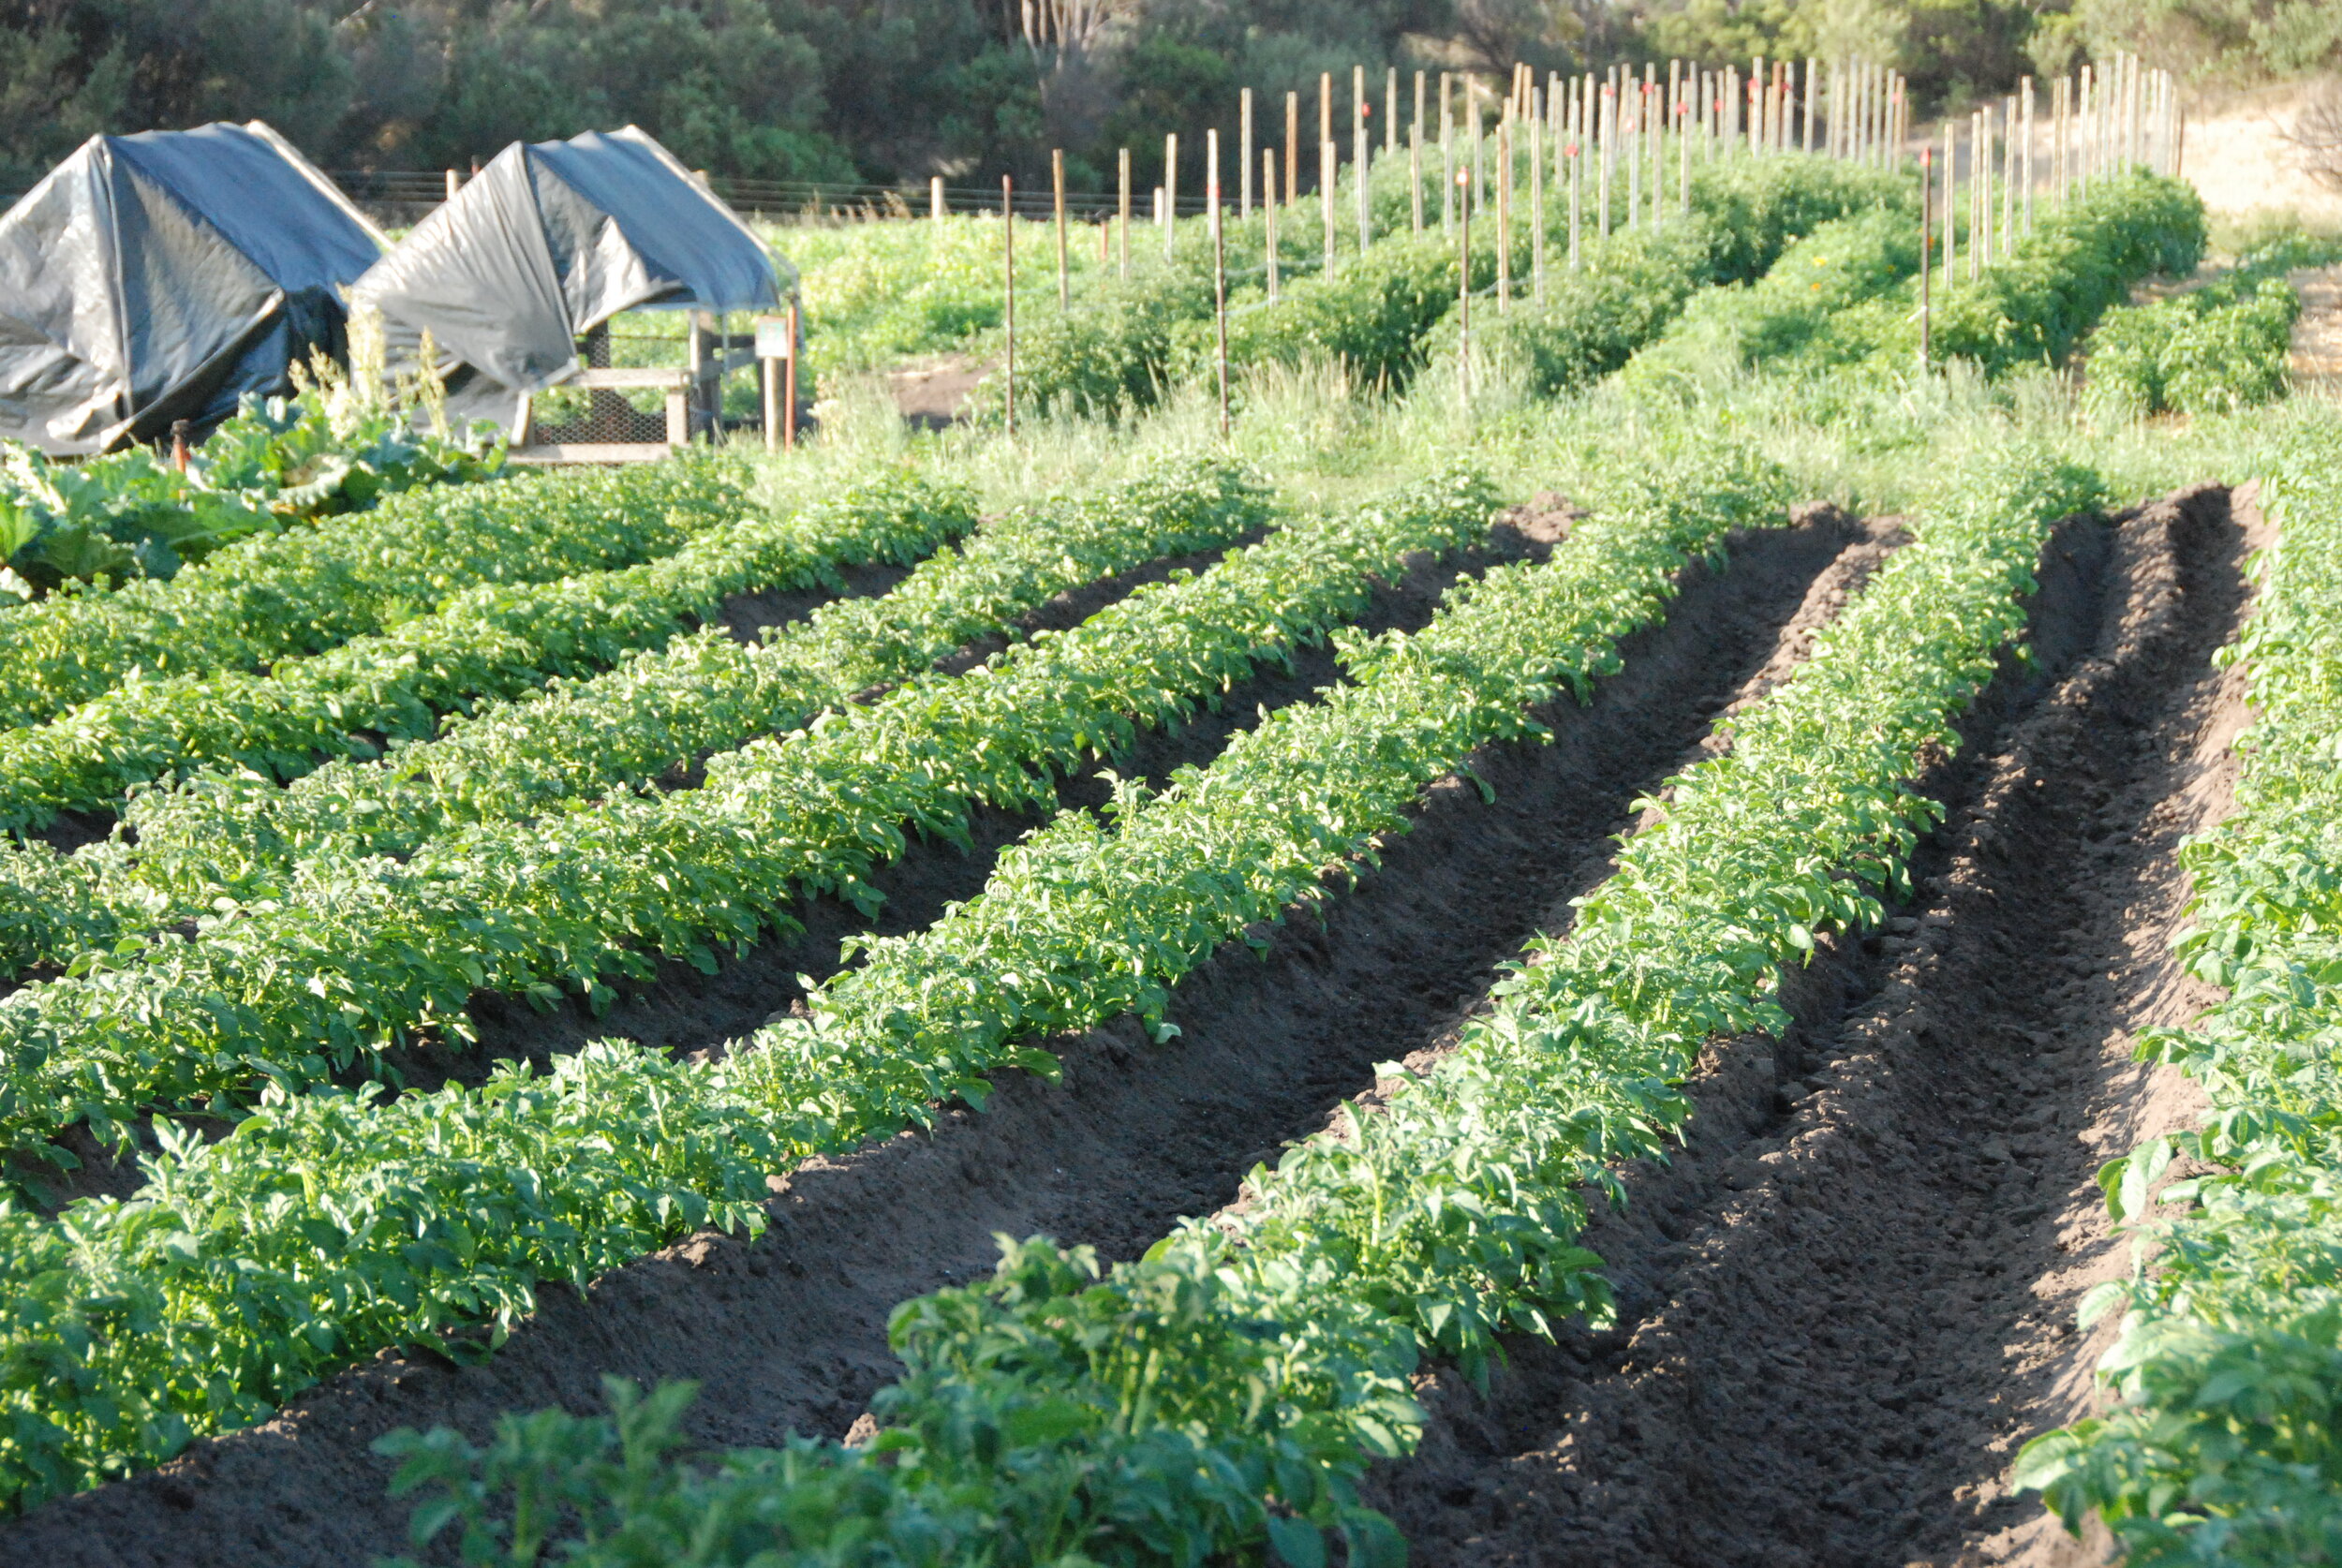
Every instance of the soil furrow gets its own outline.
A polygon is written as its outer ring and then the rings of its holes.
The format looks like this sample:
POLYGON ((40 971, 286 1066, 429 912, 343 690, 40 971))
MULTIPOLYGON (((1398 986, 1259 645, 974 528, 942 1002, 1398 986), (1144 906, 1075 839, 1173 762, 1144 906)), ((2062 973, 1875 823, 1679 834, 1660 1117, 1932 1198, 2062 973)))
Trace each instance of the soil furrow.
MULTIPOLYGON (((917 843, 868 880, 885 899, 875 919, 835 896, 799 902, 791 911, 804 928, 789 935, 768 935, 744 954, 725 954, 712 977, 685 961, 664 961, 649 983, 617 984, 618 999, 599 1018, 580 1000, 545 1013, 518 999, 484 992, 472 998, 471 1013, 480 1036, 477 1048, 406 1052, 393 1059, 410 1084, 430 1087, 448 1075, 478 1079, 495 1060, 525 1058, 541 1062, 590 1041, 614 1035, 680 1052, 713 1048, 752 1030, 802 997, 802 975, 825 976, 838 969, 840 943, 851 935, 907 933, 932 924, 947 905, 980 893, 1001 850, 1046 821, 1046 814, 979 807, 971 816, 971 853, 945 842, 917 843)), ((1186 724, 1145 733, 1115 767, 1124 777, 1159 782, 1180 765, 1208 762, 1235 732, 1257 723, 1262 713, 1302 700, 1341 673, 1329 643, 1297 648, 1289 671, 1267 666, 1186 724)), ((1396 581, 1380 585, 1354 625, 1369 632, 1418 629, 1430 621, 1447 587, 1504 561, 1544 557, 1566 532, 1565 508, 1518 509, 1496 523, 1486 543, 1441 557, 1416 555, 1396 581)), ((1213 554, 1162 562, 1060 597, 1030 616, 1026 629, 1070 628, 1123 594, 1183 566, 1193 570, 1219 557, 1213 554)), ((1064 781, 1056 793, 1059 806, 1104 805, 1109 791, 1088 771, 1064 781)), ((995 638, 943 662, 949 671, 968 668, 1006 643, 995 638)))
MULTIPOLYGON (((402 1546, 405 1509, 383 1496, 390 1467, 367 1449, 387 1429, 445 1423, 484 1435, 499 1412, 544 1406, 597 1409, 601 1375, 702 1380, 694 1435, 707 1443, 772 1443, 792 1430, 843 1434, 894 1368, 882 1333, 896 1302, 990 1268, 994 1232, 1051 1234, 1128 1257, 1186 1215, 1224 1205, 1249 1164, 1321 1124, 1334 1102, 1371 1084, 1373 1066, 1454 1019, 1549 908, 1598 875, 1636 798, 1666 776, 1778 648, 1814 583, 1859 532, 1826 510, 1796 528, 1734 540, 1729 572, 1691 571, 1666 625, 1630 639, 1623 673, 1599 686, 1593 703, 1551 710, 1552 744, 1495 747, 1474 762, 1496 800, 1455 780, 1436 789, 1378 868, 1316 917, 1266 930, 1266 959, 1238 943, 1174 991, 1178 1040, 1156 1048, 1128 1021, 1053 1043, 1066 1067, 1057 1087, 1006 1074, 986 1115, 949 1112, 932 1133, 893 1137, 847 1159, 808 1161, 781 1188, 771 1231, 753 1244, 707 1235, 609 1275, 583 1296, 558 1288, 487 1364, 466 1368, 389 1354, 307 1393, 268 1426, 202 1444, 163 1470, 49 1505, 0 1531, 0 1561, 106 1564, 348 1563, 402 1546)), ((1246 715, 1233 703, 1206 725, 1223 735, 1246 715)))
POLYGON ((2036 672, 2009 666, 1964 727, 1969 743, 1923 782, 1952 812, 1920 857, 1920 899, 1869 939, 1837 945, 1785 990, 1796 1022, 1786 1037, 1723 1042, 1702 1062, 1688 1146, 1670 1166, 1629 1172, 1630 1206, 1589 1229, 1620 1293, 1618 1326, 1519 1342, 1485 1398, 1444 1371, 1423 1379, 1434 1422, 1417 1457, 1377 1475, 1374 1499, 1400 1520, 1419 1564, 1920 1565, 2097 1562, 2004 1479, 2023 1440, 2088 1410, 2097 1344, 2071 1326, 2081 1294, 2127 1267, 2128 1242, 2110 1235, 2093 1174, 2099 1161, 2194 1114, 2186 1081, 2130 1060, 2137 1030, 2182 1022, 2205 999, 2167 955, 2186 898, 2172 850, 2225 810, 2242 702, 2238 677, 2209 667, 2246 603, 2240 566, 2246 537, 2221 490, 2201 488, 2154 504, 2112 529, 2068 524, 2052 544, 2035 613, 2036 672))

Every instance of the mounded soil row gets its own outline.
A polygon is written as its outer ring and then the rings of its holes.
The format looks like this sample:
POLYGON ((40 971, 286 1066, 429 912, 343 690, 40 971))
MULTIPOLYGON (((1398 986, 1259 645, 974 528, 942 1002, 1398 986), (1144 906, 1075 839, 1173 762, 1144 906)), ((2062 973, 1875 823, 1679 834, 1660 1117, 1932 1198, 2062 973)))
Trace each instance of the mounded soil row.
MULTIPOLYGON (((780 1187, 770 1231, 752 1244, 708 1235, 609 1275, 582 1295, 558 1287, 485 1365, 459 1368, 428 1354, 385 1355, 307 1392, 267 1426, 204 1443, 161 1470, 47 1505, 0 1531, 0 1561, 56 1564, 348 1564, 405 1547, 405 1507, 384 1496, 390 1470, 367 1446, 386 1430, 446 1423, 483 1437, 499 1413, 555 1405, 595 1411, 602 1375, 700 1380, 693 1434, 709 1444, 776 1442, 792 1430, 843 1436, 894 1368, 882 1332, 897 1301, 989 1270, 995 1232, 1049 1235, 1133 1256, 1178 1220, 1228 1203, 1245 1169, 1318 1126, 1338 1100, 1371 1086, 1373 1065, 1453 1025, 1540 919, 1603 873, 1613 836, 1632 825, 1632 802, 1665 778, 1752 679, 1769 678, 1886 545, 1826 509, 1795 527, 1733 540, 1728 572, 1692 569, 1666 625, 1630 639, 1623 667, 1584 708, 1564 702, 1546 714, 1553 742, 1493 747, 1474 762, 1496 800, 1458 780, 1435 788, 1379 866, 1316 915, 1266 929, 1266 957, 1238 943, 1174 991, 1178 1040, 1157 1048, 1128 1020, 1049 1043, 1065 1064, 1058 1086, 1006 1075, 984 1116, 950 1109, 932 1132, 883 1140, 847 1159, 808 1161, 780 1187)), ((1170 752, 1218 746, 1249 714, 1236 703, 1164 739, 1170 752)), ((635 1031, 615 1014, 594 1032, 635 1031)))
POLYGON ((1447 1371, 1421 1380, 1434 1421, 1418 1454, 1375 1476, 1372 1499, 1400 1520, 1420 1565, 1861 1565, 2081 1564, 2105 1561, 2104 1538, 2078 1545, 2005 1476, 2021 1443, 2093 1408, 2092 1367, 2115 1325, 2077 1333, 2073 1310, 2088 1287, 2128 1270, 2129 1240, 2110 1233, 2094 1169, 2142 1139, 2187 1123, 2201 1106, 2186 1079, 2131 1060, 2138 1030, 2184 1023, 2210 998, 2168 955, 2186 901, 2174 847, 2224 814, 2234 768, 2228 745, 2245 717, 2240 673, 2210 667, 2247 604, 2239 566, 2259 517, 2209 487, 2169 497, 2113 525, 2068 524, 2047 555, 2036 614, 2037 671, 2010 666, 1967 722, 1967 744, 1925 781, 1951 814, 1920 857, 1918 900, 1871 939, 1837 944, 1786 987, 1793 1028, 1712 1047, 1696 1078, 1689 1146, 1669 1166, 1631 1170, 1629 1206, 1589 1230, 1621 1297, 1615 1328, 1519 1342, 1485 1398, 1447 1371))

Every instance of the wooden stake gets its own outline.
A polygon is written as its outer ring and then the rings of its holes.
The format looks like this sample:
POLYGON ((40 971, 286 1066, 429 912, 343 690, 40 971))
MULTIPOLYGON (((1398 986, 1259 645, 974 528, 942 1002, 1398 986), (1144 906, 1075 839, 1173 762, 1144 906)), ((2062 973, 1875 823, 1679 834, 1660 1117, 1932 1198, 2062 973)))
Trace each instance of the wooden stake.
POLYGON ((1571 272, 1579 271, 1580 263, 1581 182, 1582 142, 1573 141, 1567 146, 1569 190, 1568 212, 1568 259, 1571 272))
POLYGON ((1277 227, 1279 207, 1274 150, 1264 148, 1262 152, 1267 279, 1267 297, 1272 303, 1280 299, 1280 274, 1277 227))
POLYGON ((1409 172, 1412 232, 1418 235, 1423 231, 1425 213, 1422 187, 1422 126, 1419 121, 1410 127, 1409 156, 1409 172))
POLYGON ((1288 92, 1286 98, 1286 126, 1283 200, 1289 209, 1297 200, 1298 160, 1298 92, 1288 92))
POLYGON ((1468 174, 1459 170, 1457 181, 1460 187, 1458 203, 1460 211, 1459 366, 1460 389, 1463 397, 1468 401, 1471 391, 1469 333, 1470 330, 1470 217, 1473 195, 1468 174))
POLYGON ((1443 72, 1441 77, 1440 141, 1442 159, 1442 209, 1441 215, 1443 231, 1452 231, 1454 225, 1455 179, 1456 173, 1453 142, 1454 121, 1449 89, 1450 74, 1443 72))
POLYGON ((784 312, 785 323, 784 330, 790 352, 782 367, 781 443, 784 451, 793 451, 799 390, 800 308, 793 296, 784 312))
POLYGON ((1057 268, 1060 312, 1070 311, 1070 290, 1067 254, 1067 220, 1063 154, 1061 149, 1052 149, 1052 170, 1057 268))
POLYGON ((1524 126, 1529 145, 1529 185, 1531 194, 1533 287, 1534 300, 1542 305, 1546 296, 1546 265, 1547 231, 1545 213, 1543 154, 1543 138, 1533 88, 1530 115, 1524 126))
POLYGON ((1336 246, 1337 149, 1332 140, 1328 138, 1321 141, 1319 185, 1323 236, 1323 272, 1328 274, 1333 271, 1336 246))
POLYGON ((2022 78, 2021 88, 2023 107, 2022 154, 2023 165, 2022 222, 2023 234, 2030 236, 2035 226, 2035 189, 2038 180, 2035 142, 2035 123, 2036 98, 2034 80, 2030 75, 2022 78))
POLYGON ((1510 288, 1509 240, 1511 166, 1510 159, 1511 105, 1508 99, 1505 117, 1500 120, 1496 135, 1496 154, 1498 168, 1496 186, 1496 254, 1498 311, 1502 314, 1508 310, 1510 288))
POLYGON ((930 219, 939 220, 946 215, 947 208, 942 176, 938 175, 930 177, 930 219))
POLYGON ((1163 221, 1164 256, 1168 260, 1173 255, 1176 231, 1178 160, 1178 133, 1168 133, 1165 140, 1163 221))
POLYGON ((1397 148, 1399 72, 1395 66, 1386 68, 1386 119, 1384 140, 1384 151, 1386 155, 1395 154, 1397 148))
POLYGON ((1239 151, 1240 188, 1239 217, 1250 218, 1253 202, 1253 180, 1252 169, 1252 155, 1254 144, 1253 123, 1253 91, 1248 87, 1240 92, 1240 147, 1239 151))
POLYGON ((1922 148, 1920 155, 1921 194, 1920 214, 1921 241, 1919 274, 1920 307, 1920 366, 1924 371, 1931 365, 1932 292, 1930 282, 1933 274, 1932 254, 1932 225, 1933 195, 1932 149, 1922 148))
POLYGON ((1224 440, 1229 433, 1229 386, 1227 343, 1226 285, 1218 130, 1212 129, 1207 131, 1207 196, 1213 251, 1220 435, 1224 440))
POLYGON ((1013 439, 1015 430, 1015 288, 1013 176, 1003 175, 1001 183, 1002 198, 1004 276, 1005 402, 1007 433, 1013 439))
POLYGON ((1130 251, 1130 229, 1133 214, 1133 175, 1132 154, 1126 146, 1119 153, 1119 275, 1123 281, 1129 277, 1130 251))

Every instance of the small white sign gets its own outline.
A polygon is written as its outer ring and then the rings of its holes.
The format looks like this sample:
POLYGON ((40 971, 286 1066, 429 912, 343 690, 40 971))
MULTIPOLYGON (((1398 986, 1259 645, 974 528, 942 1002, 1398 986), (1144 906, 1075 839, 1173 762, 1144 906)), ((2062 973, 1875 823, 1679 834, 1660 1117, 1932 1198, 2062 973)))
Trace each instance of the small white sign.
POLYGON ((792 359, 793 347, 788 317, 759 317, 756 323, 755 354, 762 359, 785 360, 792 359))

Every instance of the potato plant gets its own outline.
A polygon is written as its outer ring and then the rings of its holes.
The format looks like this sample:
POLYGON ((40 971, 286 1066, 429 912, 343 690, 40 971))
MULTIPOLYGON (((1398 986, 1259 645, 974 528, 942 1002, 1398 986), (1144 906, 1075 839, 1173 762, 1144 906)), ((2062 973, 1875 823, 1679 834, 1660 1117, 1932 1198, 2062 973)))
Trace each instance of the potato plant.
POLYGON ((630 565, 673 550, 700 529, 736 518, 744 509, 743 472, 720 459, 698 459, 627 469, 526 476, 492 484, 422 487, 326 526, 245 538, 173 578, 136 580, 111 592, 65 590, 37 602, 0 609, 0 724, 19 726, 45 721, 106 691, 135 669, 149 675, 262 668, 283 658, 321 651, 436 607, 478 584, 541 583, 583 570, 630 565))
POLYGON ((2201 1083, 2210 1105, 2199 1130, 2152 1141, 2105 1165, 2099 1176, 2114 1217, 2157 1244, 2153 1265, 2100 1287, 2084 1303, 2085 1320, 2123 1311, 2121 1337, 2097 1365, 2113 1397, 2111 1411, 2033 1440, 2015 1472, 2074 1528, 2095 1513, 2136 1568, 2255 1568, 2333 1561, 2342 1553, 2342 1082, 2335 1047, 2342 1035, 2342 789, 2335 766, 2335 736, 2342 732, 2342 424, 2327 416, 2290 435, 2272 463, 2262 491, 2279 539, 2260 559, 2260 598, 2231 654, 2249 669, 2254 714, 2233 813, 2182 850, 2195 893, 2194 922, 2177 949, 2197 978, 2227 993, 2186 1031, 2154 1031, 2141 1041, 2140 1055, 2175 1065, 2201 1083), (2199 1174, 2157 1188, 2175 1158, 2185 1157, 2199 1174))

